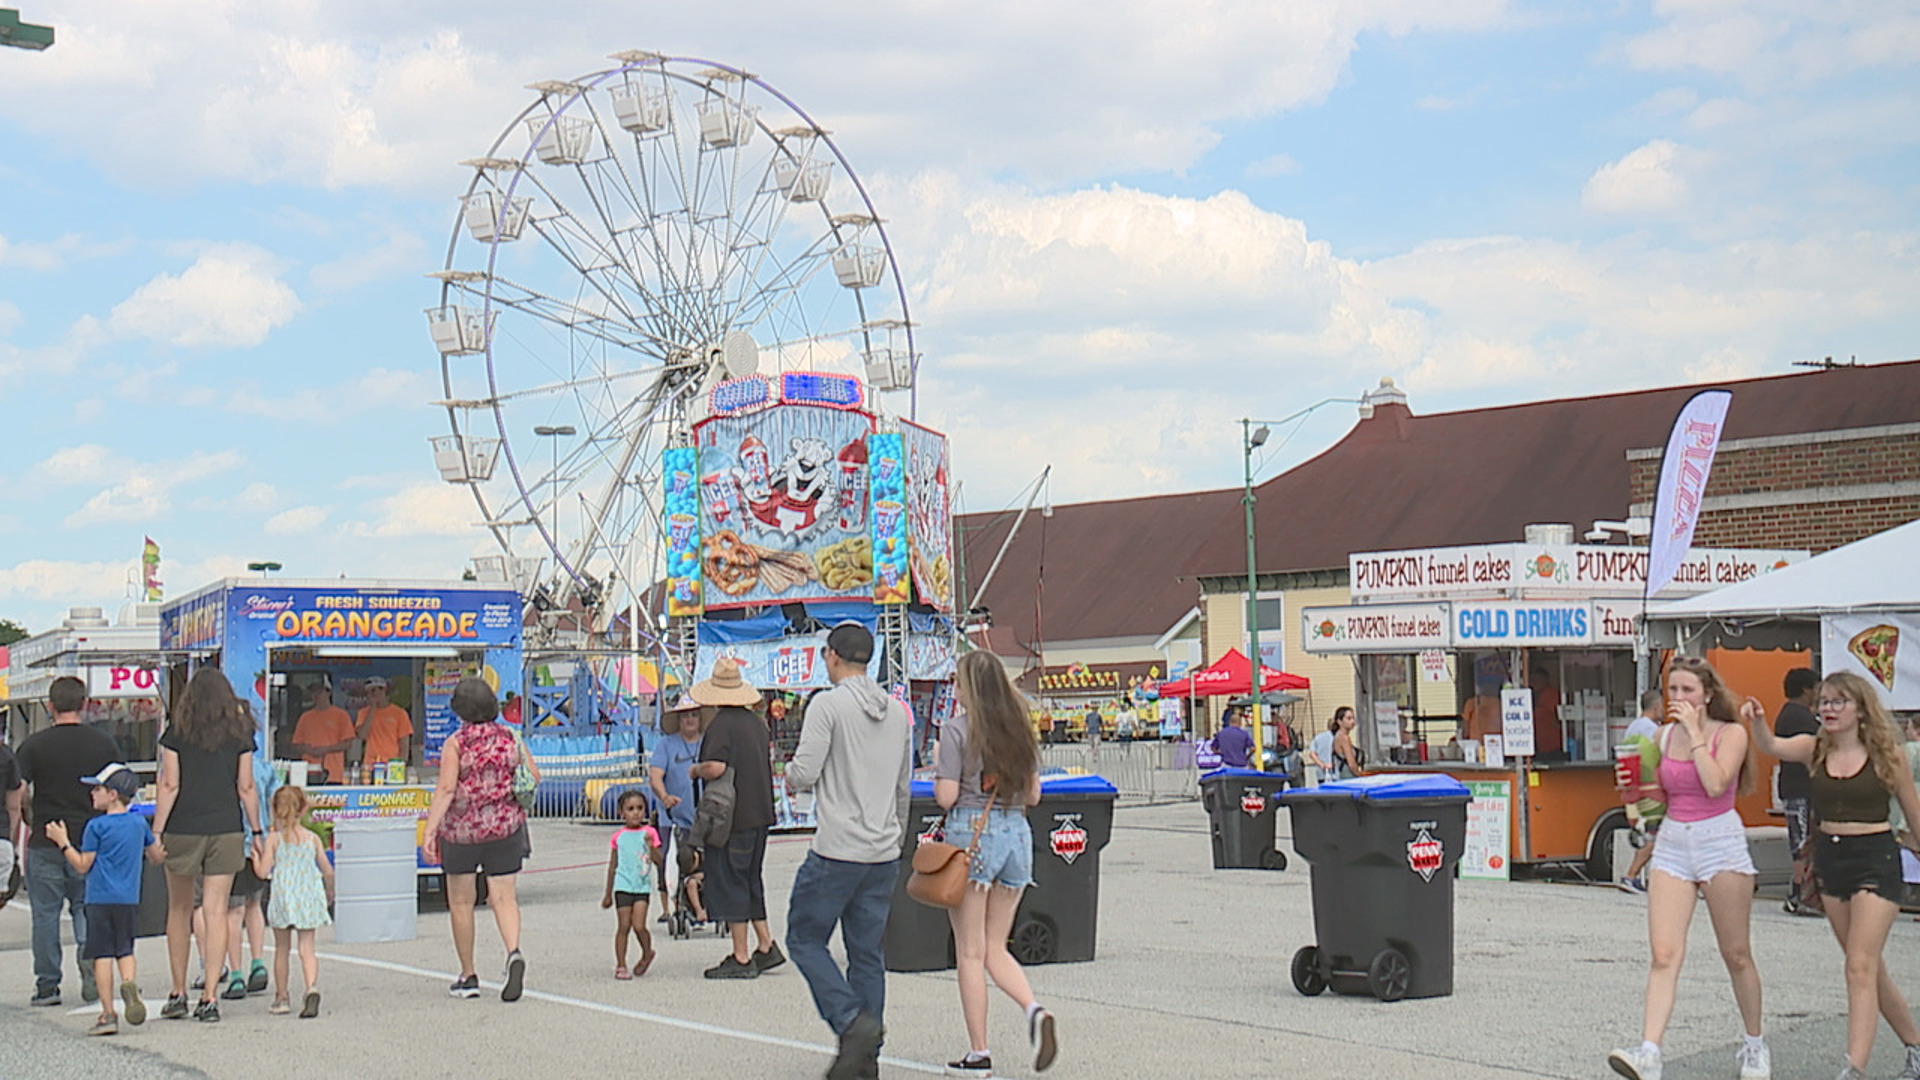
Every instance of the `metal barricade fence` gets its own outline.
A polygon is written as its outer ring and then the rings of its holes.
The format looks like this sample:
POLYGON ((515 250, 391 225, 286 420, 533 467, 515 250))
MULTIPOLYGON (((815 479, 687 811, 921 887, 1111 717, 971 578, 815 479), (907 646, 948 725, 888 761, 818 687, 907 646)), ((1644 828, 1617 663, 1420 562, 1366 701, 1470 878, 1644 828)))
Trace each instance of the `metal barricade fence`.
POLYGON ((609 788, 645 787, 641 750, 643 743, 637 728, 617 728, 606 735, 568 736, 527 735, 526 744, 542 775, 531 814, 540 817, 569 817, 602 818, 600 801, 609 788))
POLYGON ((1042 766, 1082 770, 1102 776, 1115 786, 1122 798, 1152 801, 1173 801, 1199 799, 1198 772, 1195 766, 1193 744, 1189 742, 1103 740, 1094 747, 1083 743, 1043 744, 1040 749, 1042 766))

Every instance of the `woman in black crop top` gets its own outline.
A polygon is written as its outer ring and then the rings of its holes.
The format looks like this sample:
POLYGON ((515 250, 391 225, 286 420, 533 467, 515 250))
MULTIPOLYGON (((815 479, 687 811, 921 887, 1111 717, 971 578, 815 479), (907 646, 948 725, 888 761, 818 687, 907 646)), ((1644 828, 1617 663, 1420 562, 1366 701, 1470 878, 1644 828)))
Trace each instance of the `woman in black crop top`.
POLYGON ((1785 761, 1810 764, 1812 812, 1819 826, 1813 842, 1815 874, 1825 901, 1826 915, 1844 951, 1848 1007, 1848 1061, 1840 1080, 1864 1078, 1876 1026, 1876 1013, 1884 1016, 1907 1050, 1903 1078, 1920 1078, 1920 1030, 1887 971, 1881 954, 1904 890, 1898 847, 1888 821, 1889 798, 1898 799, 1910 820, 1920 819, 1920 801, 1897 733, 1875 687, 1857 674, 1839 673, 1828 677, 1819 687, 1820 734, 1777 738, 1766 726, 1763 713, 1751 723, 1757 747, 1785 761))

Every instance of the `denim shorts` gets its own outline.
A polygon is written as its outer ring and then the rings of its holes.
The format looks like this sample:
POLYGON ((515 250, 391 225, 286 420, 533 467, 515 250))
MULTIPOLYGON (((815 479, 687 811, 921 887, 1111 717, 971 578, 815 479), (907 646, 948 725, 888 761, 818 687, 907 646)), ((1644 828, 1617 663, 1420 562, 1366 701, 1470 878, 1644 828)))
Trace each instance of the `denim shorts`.
POLYGON ((1704 883, 1723 872, 1750 875, 1758 874, 1751 860, 1743 821, 1734 809, 1715 816, 1697 821, 1679 821, 1670 816, 1662 823, 1650 865, 1652 870, 1663 872, 1688 883, 1704 883))
POLYGON ((1872 892, 1899 905, 1904 898, 1905 892, 1899 846, 1890 831, 1860 835, 1839 835, 1819 833, 1813 841, 1815 876, 1822 894, 1840 900, 1849 900, 1860 892, 1872 892))
MULTIPOLYGON (((1033 849, 1031 829, 1024 810, 994 808, 981 832, 978 850, 971 862, 969 879, 973 884, 983 887, 994 885, 1022 891, 1033 883, 1033 849)), ((970 841, 981 812, 980 808, 955 808, 949 812, 945 833, 947 842, 964 848, 970 841)))

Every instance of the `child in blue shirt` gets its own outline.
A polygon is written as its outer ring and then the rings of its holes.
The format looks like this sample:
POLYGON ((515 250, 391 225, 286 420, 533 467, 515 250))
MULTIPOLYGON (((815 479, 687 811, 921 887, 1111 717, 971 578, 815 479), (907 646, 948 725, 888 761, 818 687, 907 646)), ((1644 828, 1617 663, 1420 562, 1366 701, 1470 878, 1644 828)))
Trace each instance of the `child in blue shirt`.
MULTIPOLYGON (((103 988, 110 985, 116 961, 121 975, 120 993, 130 1025, 142 1025, 147 1013, 136 982, 134 944, 142 877, 141 852, 157 864, 162 854, 146 818, 129 812, 129 804, 140 788, 138 776, 124 763, 111 763, 95 775, 80 778, 83 784, 91 785, 92 803, 101 815, 87 822, 79 848, 72 846, 65 822, 53 821, 46 826, 47 835, 75 870, 86 874, 85 912, 88 930, 83 959, 93 960, 95 984, 103 988)), ((117 1035, 118 1023, 111 994, 100 994, 102 1012, 87 1034, 94 1036, 117 1035)))
POLYGON ((611 838, 606 887, 602 908, 617 908, 617 923, 615 937, 616 979, 625 980, 646 973, 656 956, 646 917, 651 896, 655 889, 655 867, 653 854, 660 846, 658 834, 648 821, 648 805, 644 794, 638 789, 628 789, 621 794, 617 805, 624 824, 611 838), (627 940, 629 933, 639 940, 642 952, 639 964, 630 971, 627 965, 627 940))

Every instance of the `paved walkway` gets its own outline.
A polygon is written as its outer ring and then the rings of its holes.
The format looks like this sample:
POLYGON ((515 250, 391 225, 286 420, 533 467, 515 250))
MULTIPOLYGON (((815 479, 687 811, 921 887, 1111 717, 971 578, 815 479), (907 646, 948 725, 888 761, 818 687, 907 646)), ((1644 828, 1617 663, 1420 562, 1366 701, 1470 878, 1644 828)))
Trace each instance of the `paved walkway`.
MULTIPOLYGON (((1104 853, 1098 960, 1033 968, 1035 988, 1060 1017, 1062 1055, 1050 1077, 1606 1077, 1605 1051, 1636 1039, 1644 971, 1643 901, 1608 889, 1544 884, 1458 883, 1456 994, 1447 998, 1386 1004, 1334 995, 1303 999, 1289 985, 1287 959, 1313 937, 1307 872, 1211 871, 1201 809, 1193 803, 1120 809, 1113 841, 1104 853)), ((93 1008, 80 1008, 71 982, 67 1009, 29 1009, 28 913, 23 902, 0 911, 0 1077, 181 1078, 501 1076, 581 1077, 623 1073, 648 1077, 819 1077, 828 1061, 828 1038, 792 965, 749 983, 709 983, 698 974, 724 951, 717 938, 657 942, 661 957, 645 978, 627 983, 611 979, 611 914, 599 909, 606 829, 540 822, 530 872, 522 877, 530 992, 518 1005, 447 998, 453 963, 445 913, 423 912, 416 942, 337 946, 322 932, 324 1011, 315 1022, 266 1016, 266 996, 224 1005, 221 1025, 152 1021, 108 1041, 83 1038, 93 1008)), ((1760 900, 1754 922, 1777 1078, 1828 1078, 1838 1070, 1845 1023, 1838 952, 1823 922, 1790 918, 1760 900)), ((1701 910, 1667 1049, 1672 1080, 1731 1077, 1739 1023, 1701 910)), ((886 1077, 927 1075, 965 1048, 951 973, 891 977, 886 1077)), ((1018 1012, 996 996, 991 1038, 1002 1075, 1030 1074, 1018 1012)), ((766 868, 776 934, 805 838, 779 838, 766 868)), ((1903 918, 1888 949, 1889 964, 1910 992, 1920 996, 1920 925, 1903 918)), ((156 1008, 165 991, 163 941, 141 941, 142 983, 156 1008)), ((482 977, 497 978, 500 950, 481 911, 482 977)), ((1897 1045, 1883 1032, 1873 1075, 1897 1071, 1897 1045)))

